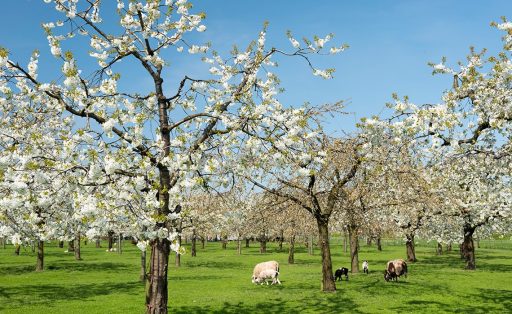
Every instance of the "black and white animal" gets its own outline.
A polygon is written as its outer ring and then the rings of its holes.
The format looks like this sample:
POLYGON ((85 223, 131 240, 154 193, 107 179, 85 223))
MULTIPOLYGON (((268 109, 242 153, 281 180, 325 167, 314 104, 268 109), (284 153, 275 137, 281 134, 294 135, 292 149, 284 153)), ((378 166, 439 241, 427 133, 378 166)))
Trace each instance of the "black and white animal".
POLYGON ((407 265, 405 261, 401 259, 396 259, 398 260, 393 260, 388 262, 386 268, 384 272, 384 278, 386 281, 393 280, 398 281, 398 278, 403 275, 407 278, 407 265))
POLYGON ((369 271, 368 266, 368 261, 366 260, 364 260, 362 264, 363 272, 367 274, 368 274, 369 271))
POLYGON ((335 282, 337 280, 341 281, 343 274, 345 277, 347 281, 348 279, 348 268, 342 267, 335 271, 334 278, 335 282))

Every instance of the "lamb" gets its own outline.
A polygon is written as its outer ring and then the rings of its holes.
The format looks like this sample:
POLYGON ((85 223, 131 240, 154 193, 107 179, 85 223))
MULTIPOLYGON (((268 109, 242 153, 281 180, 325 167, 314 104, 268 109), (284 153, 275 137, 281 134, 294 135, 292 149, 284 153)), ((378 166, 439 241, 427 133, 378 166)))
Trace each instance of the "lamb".
POLYGON ((368 274, 369 272, 368 265, 368 261, 366 260, 364 260, 362 264, 363 272, 364 273, 368 274))
POLYGON ((264 262, 257 264, 254 268, 252 278, 252 282, 255 283, 257 283, 255 281, 259 276, 262 271, 269 269, 273 270, 278 273, 279 273, 279 263, 275 261, 267 261, 269 262, 264 262))
POLYGON ((384 278, 386 281, 393 280, 398 281, 398 276, 399 278, 402 274, 403 275, 407 276, 407 265, 405 261, 401 259, 397 259, 397 260, 388 261, 386 269, 384 272, 384 278))
POLYGON ((342 267, 335 271, 334 278, 335 282, 337 280, 341 281, 343 274, 348 282, 348 268, 342 267))
POLYGON ((260 283, 262 286, 265 282, 268 286, 268 280, 272 278, 272 285, 278 283, 276 284, 281 284, 280 280, 278 278, 279 272, 273 269, 265 269, 261 271, 257 277, 253 279, 253 283, 260 283))

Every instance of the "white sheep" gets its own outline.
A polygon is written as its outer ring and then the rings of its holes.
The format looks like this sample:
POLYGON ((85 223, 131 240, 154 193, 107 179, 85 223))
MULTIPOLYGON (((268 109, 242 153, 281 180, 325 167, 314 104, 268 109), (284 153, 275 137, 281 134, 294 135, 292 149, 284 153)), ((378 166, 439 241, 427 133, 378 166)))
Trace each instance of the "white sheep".
POLYGON ((258 278, 261 272, 268 269, 275 270, 273 271, 279 272, 279 263, 275 261, 270 261, 266 262, 263 262, 256 265, 253 270, 252 281, 254 284, 256 279, 257 278, 258 278))
POLYGON ((265 282, 268 286, 268 280, 272 279, 272 285, 278 283, 276 284, 281 284, 280 280, 278 278, 279 272, 273 269, 266 269, 261 271, 257 277, 253 280, 253 283, 260 283, 262 286, 265 282))

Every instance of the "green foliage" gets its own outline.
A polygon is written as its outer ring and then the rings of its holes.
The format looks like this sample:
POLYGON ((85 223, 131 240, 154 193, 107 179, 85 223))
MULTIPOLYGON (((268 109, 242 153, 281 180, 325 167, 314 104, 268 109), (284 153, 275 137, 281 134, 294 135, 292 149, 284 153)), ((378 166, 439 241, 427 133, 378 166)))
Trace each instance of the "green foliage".
MULTIPOLYGON (((421 243, 417 250, 418 263, 409 263, 409 276, 397 282, 384 282, 382 274, 386 261, 405 256, 405 247, 401 240, 385 240, 382 253, 373 246, 361 245, 360 261, 367 259, 370 264, 370 274, 349 274, 349 281, 337 282, 338 293, 320 293, 321 268, 319 250, 315 247, 315 255, 309 256, 305 248, 298 245, 294 265, 287 265, 287 250, 279 252, 275 243, 270 243, 267 254, 258 254, 258 244, 252 243, 249 249, 243 247, 241 257, 236 252, 236 243, 230 243, 227 250, 221 250, 221 242, 208 242, 204 250, 198 245, 197 257, 186 255, 181 257, 182 267, 175 268, 173 255, 169 263, 169 306, 171 313, 297 313, 328 313, 503 313, 512 307, 512 242, 508 240, 495 240, 481 241, 481 248, 477 250, 477 271, 465 271, 456 246, 452 252, 441 256, 435 256, 435 243, 421 243), (253 285, 250 279, 254 263, 276 259, 281 265, 281 286, 253 285)), ((138 281, 140 258, 138 249, 125 241, 122 255, 112 252, 105 252, 105 242, 102 249, 96 249, 91 241, 87 246, 82 245, 82 261, 75 261, 72 253, 65 253, 53 243, 46 248, 45 272, 35 273, 35 254, 28 248, 22 248, 20 256, 15 256, 13 247, 8 245, 6 250, 0 249, 0 313, 143 313, 144 285, 138 281)), ((333 267, 349 267, 350 256, 342 251, 342 241, 336 238, 332 241, 333 267)))

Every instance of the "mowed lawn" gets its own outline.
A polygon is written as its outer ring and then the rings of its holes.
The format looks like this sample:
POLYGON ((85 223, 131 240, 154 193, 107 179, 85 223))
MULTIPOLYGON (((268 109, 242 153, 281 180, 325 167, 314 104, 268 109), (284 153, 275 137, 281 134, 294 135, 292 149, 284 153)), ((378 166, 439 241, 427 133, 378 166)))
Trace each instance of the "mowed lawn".
MULTIPOLYGON (((308 255, 305 249, 299 247, 294 265, 287 265, 287 251, 279 252, 273 243, 269 245, 269 254, 259 254, 257 243, 251 243, 251 248, 244 248, 242 256, 236 254, 235 243, 230 243, 227 250, 223 250, 220 243, 209 242, 204 250, 199 247, 197 257, 183 255, 181 268, 174 267, 174 257, 170 259, 169 278, 169 305, 171 313, 397 313, 512 313, 512 242, 503 240, 482 242, 482 247, 477 250, 477 271, 465 271, 456 250, 441 256, 435 256, 434 244, 417 246, 418 263, 409 263, 409 276, 397 282, 385 282, 382 273, 387 260, 404 257, 405 249, 398 241, 387 241, 379 253, 374 246, 361 245, 360 260, 367 259, 370 265, 370 274, 349 274, 349 280, 338 284, 337 293, 322 293, 320 289, 321 267, 318 248, 313 256, 308 255), (258 262, 272 259, 280 261, 282 286, 256 286, 251 283, 252 267, 258 262)), ((138 281, 140 262, 140 251, 126 240, 122 255, 95 248, 93 243, 82 246, 82 261, 75 261, 73 255, 57 247, 55 243, 48 244, 46 251, 45 272, 34 273, 35 255, 29 248, 21 249, 21 256, 15 256, 13 247, 0 248, 0 313, 144 313, 144 285, 138 281)), ((349 266, 349 255, 343 251, 340 240, 332 242, 333 267, 349 266)))

